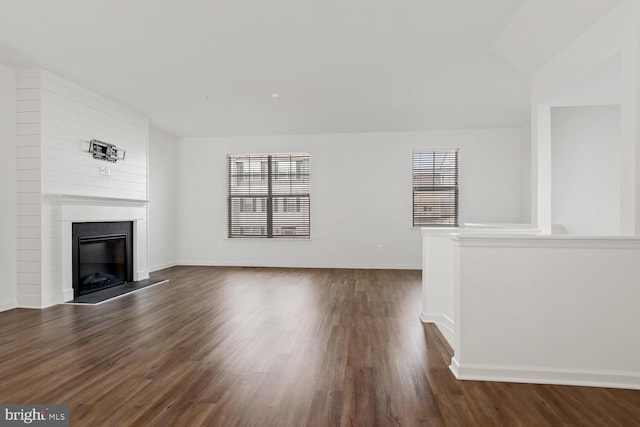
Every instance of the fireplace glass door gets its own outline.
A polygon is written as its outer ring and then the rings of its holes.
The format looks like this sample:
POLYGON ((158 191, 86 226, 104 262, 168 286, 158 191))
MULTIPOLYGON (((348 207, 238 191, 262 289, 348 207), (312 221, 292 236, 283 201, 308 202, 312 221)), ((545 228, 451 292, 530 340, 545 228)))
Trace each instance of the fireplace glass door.
POLYGON ((98 236, 79 239, 78 265, 79 269, 79 294, 82 294, 123 283, 127 282, 127 261, 126 244, 127 234, 120 235, 98 236))

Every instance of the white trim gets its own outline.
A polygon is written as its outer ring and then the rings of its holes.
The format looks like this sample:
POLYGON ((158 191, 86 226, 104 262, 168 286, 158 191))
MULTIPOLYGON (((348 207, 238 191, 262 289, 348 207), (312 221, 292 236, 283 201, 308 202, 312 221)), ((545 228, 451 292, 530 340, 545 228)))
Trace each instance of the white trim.
POLYGON ((14 298, 13 301, 9 303, 3 304, 0 305, 0 312, 7 311, 12 309, 17 308, 17 302, 14 298))
POLYGON ((43 308, 41 304, 41 295, 18 295, 17 300, 17 306, 21 308, 31 308, 38 309, 43 308))
POLYGON ((421 232, 424 237, 439 236, 445 236, 450 235, 451 237, 473 235, 487 236, 500 235, 513 235, 521 237, 540 234, 540 230, 535 228, 530 228, 525 225, 516 226, 516 224, 470 224, 469 226, 453 227, 444 227, 440 228, 434 227, 422 227, 421 232))
POLYGON ((456 378, 460 380, 461 379, 459 373, 460 365, 455 356, 451 358, 451 363, 449 366, 450 371, 451 371, 456 378))
POLYGON ((140 271, 136 271, 134 275, 134 279, 135 281, 139 281, 144 280, 149 278, 149 271, 147 270, 138 270, 140 271))
POLYGON ((603 249, 640 249, 640 238, 627 236, 609 237, 565 235, 548 235, 528 236, 506 235, 495 236, 493 235, 458 235, 453 237, 454 244, 461 247, 489 247, 512 248, 572 248, 603 249))
POLYGON ((174 262, 171 263, 161 264, 157 266, 150 267, 149 269, 149 273, 154 272, 165 269, 177 266, 178 264, 174 262))
POLYGON ((62 296, 68 294, 67 289, 64 289, 60 292, 47 292, 42 294, 41 303, 40 308, 45 308, 53 306, 60 303, 62 296))
POLYGON ((63 301, 67 301, 75 299, 74 298, 74 291, 71 287, 71 289, 66 288, 64 289, 63 290, 63 301))
POLYGON ((64 302, 63 305, 77 305, 82 306, 95 305, 99 305, 124 297, 155 286, 169 282, 169 279, 166 279, 154 284, 146 286, 142 288, 132 291, 113 297, 101 302, 93 304, 89 303, 82 303, 64 302))
POLYGON ((535 227, 535 225, 530 223, 464 223, 463 226, 466 229, 482 229, 486 230, 497 229, 525 230, 534 232, 540 232, 535 227))
POLYGON ((462 365, 453 357, 450 368, 458 380, 473 380, 526 383, 571 385, 580 386, 604 387, 640 390, 640 373, 634 372, 610 371, 598 371, 544 368, 524 366, 480 365, 462 365))
POLYGON ((106 197, 84 196, 64 194, 43 194, 43 198, 48 199, 57 204, 72 205, 116 206, 133 207, 144 207, 148 205, 149 200, 141 199, 131 199, 106 197))
POLYGON ((453 348, 455 334, 454 321, 443 313, 428 313, 420 312, 420 320, 424 323, 430 323, 434 324, 440 331, 447 341, 449 345, 453 348))
POLYGON ((58 211, 58 259, 60 271, 59 284, 61 290, 54 301, 43 299, 42 307, 73 300, 72 273, 72 224, 77 222, 132 221, 134 238, 133 251, 133 266, 134 280, 139 281, 149 278, 149 272, 147 268, 148 252, 147 201, 141 200, 93 197, 54 194, 46 196, 56 204, 58 211))
POLYGON ((248 267, 283 268, 317 268, 340 269, 379 269, 402 270, 421 270, 422 268, 421 264, 411 265, 385 264, 364 265, 356 264, 341 265, 319 264, 301 264, 259 263, 221 262, 205 261, 183 260, 179 260, 176 265, 185 266, 197 266, 220 267, 248 267))

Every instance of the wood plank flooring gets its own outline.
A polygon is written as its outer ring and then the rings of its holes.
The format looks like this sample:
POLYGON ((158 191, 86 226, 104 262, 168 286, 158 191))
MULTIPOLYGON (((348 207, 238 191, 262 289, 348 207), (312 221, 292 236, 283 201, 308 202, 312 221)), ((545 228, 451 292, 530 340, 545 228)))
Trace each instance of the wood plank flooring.
POLYGON ((72 426, 453 426, 640 426, 640 391, 579 387, 456 381, 447 367, 451 358, 432 325, 422 325, 419 320, 421 278, 419 271, 176 267, 154 274, 172 281, 95 307, 62 305, 43 310, 18 309, 0 313, 0 403, 69 403, 72 426))

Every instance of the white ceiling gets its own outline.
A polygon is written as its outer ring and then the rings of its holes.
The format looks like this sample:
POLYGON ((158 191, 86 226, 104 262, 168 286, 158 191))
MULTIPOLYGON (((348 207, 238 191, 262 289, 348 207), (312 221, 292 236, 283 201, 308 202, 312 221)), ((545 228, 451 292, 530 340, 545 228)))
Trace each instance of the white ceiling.
POLYGON ((527 73, 533 73, 546 63, 558 52, 585 31, 621 0, 525 0, 523 4, 494 45, 494 50, 513 65, 527 73))
MULTIPOLYGON (((147 114, 154 125, 179 136, 207 136, 413 130, 481 127, 519 126, 529 118, 529 76, 492 51, 504 30, 526 24, 512 22, 521 6, 533 0, 235 0, 0 0, 0 62, 13 67, 39 66, 147 114)), ((569 3, 580 20, 593 22, 594 8, 579 6, 589 3, 608 6, 613 0, 552 0, 569 3)))

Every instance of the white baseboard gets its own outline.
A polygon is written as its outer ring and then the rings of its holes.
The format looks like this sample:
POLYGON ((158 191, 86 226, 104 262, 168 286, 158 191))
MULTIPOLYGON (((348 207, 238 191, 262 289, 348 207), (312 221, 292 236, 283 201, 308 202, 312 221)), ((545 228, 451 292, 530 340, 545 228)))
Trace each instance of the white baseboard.
POLYGON ((453 374, 456 378, 457 379, 461 380, 459 373, 459 366, 460 366, 454 355, 451 360, 451 364, 450 364, 449 368, 453 374))
POLYGON ((134 279, 135 281, 139 281, 144 280, 149 278, 149 271, 147 270, 139 270, 138 272, 137 270, 134 279))
POLYGON ((431 323, 435 324, 447 341, 449 345, 453 348, 455 335, 454 328, 454 321, 443 313, 428 313, 420 312, 420 320, 424 323, 431 323))
POLYGON ((245 262, 217 262, 193 260, 179 260, 177 265, 183 266, 236 267, 261 267, 284 268, 317 268, 340 269, 379 269, 402 270, 422 270, 422 264, 415 265, 407 264, 408 265, 400 264, 349 264, 341 265, 318 263, 308 263, 300 264, 280 263, 276 262, 272 263, 257 263, 253 264, 245 262))
POLYGON ((177 266, 179 264, 173 263, 169 263, 167 264, 163 264, 156 266, 150 267, 149 270, 150 273, 153 272, 169 268, 177 266))
POLYGON ((17 300, 17 307, 22 308, 35 308, 39 309, 42 308, 41 295, 18 295, 17 300))
POLYGON ((10 310, 16 308, 17 308, 17 301, 15 300, 12 301, 7 303, 0 304, 0 312, 10 310))
POLYGON ((72 301, 74 298, 74 289, 72 288, 68 289, 63 289, 63 302, 65 302, 72 301))
POLYGON ((43 293, 42 295, 40 308, 45 308, 53 306, 64 302, 63 293, 61 292, 50 292, 48 293, 43 293))
POLYGON ((450 369, 458 380, 473 380, 526 383, 584 386, 629 389, 640 390, 640 372, 602 371, 594 371, 544 368, 521 366, 479 365, 460 364, 454 356, 451 362, 450 369))

